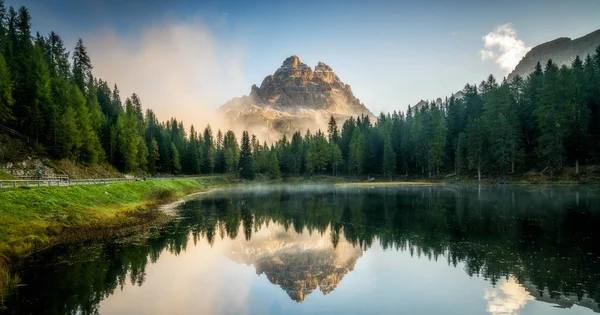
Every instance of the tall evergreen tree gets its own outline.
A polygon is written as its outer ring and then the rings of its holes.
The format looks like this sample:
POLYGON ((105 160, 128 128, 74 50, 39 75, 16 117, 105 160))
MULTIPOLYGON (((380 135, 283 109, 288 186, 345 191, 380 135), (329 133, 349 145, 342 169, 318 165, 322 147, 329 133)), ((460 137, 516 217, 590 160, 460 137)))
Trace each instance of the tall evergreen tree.
POLYGON ((204 136, 204 151, 203 149, 204 157, 204 173, 213 173, 215 164, 215 153, 216 155, 214 141, 211 127, 208 124, 204 131, 203 138, 204 136))
POLYGON ((335 120, 333 116, 331 116, 329 121, 328 124, 328 141, 331 143, 338 143, 339 139, 339 133, 336 120, 335 120))
POLYGON ((468 123, 466 132, 468 141, 468 160, 470 169, 476 169, 478 181, 481 181, 481 174, 482 170, 486 165, 486 151, 487 146, 486 141, 487 136, 484 124, 480 118, 470 118, 468 123))
POLYGON ((12 119, 12 107, 14 103, 14 100, 12 96, 12 88, 11 77, 3 55, 0 52, 0 124, 3 124, 12 119))
POLYGON ((180 174, 180 173, 182 169, 179 152, 177 149, 176 145, 172 142, 171 141, 170 147, 171 157, 170 155, 172 173, 175 175, 180 174))
POLYGON ((270 179, 278 179, 281 177, 279 161, 277 155, 277 154, 274 149, 269 151, 268 169, 267 173, 270 179))
POLYGON ((544 76, 543 85, 539 93, 539 103, 535 111, 540 129, 539 146, 544 169, 549 169, 552 177, 554 172, 562 168, 566 156, 565 139, 568 134, 569 127, 566 112, 574 106, 566 100, 561 100, 559 93, 561 88, 558 67, 549 59, 544 72, 544 76))
POLYGON ((389 135, 384 139, 383 158, 383 176, 389 179, 392 180, 395 174, 396 161, 395 160, 395 155, 390 136, 389 135))
POLYGON ((366 141, 365 137, 360 128, 355 128, 350 142, 349 149, 349 155, 348 162, 349 170, 350 174, 357 175, 363 175, 365 160, 366 141))
POLYGON ((87 48, 83 44, 82 38, 79 38, 74 49, 73 54, 73 81, 86 96, 87 92, 86 86, 90 79, 92 67, 91 61, 87 52, 87 48))
POLYGON ((245 179, 253 179, 255 175, 254 170, 254 165, 252 158, 252 152, 250 144, 250 139, 247 131, 243 131, 242 136, 240 154, 239 162, 240 172, 240 176, 245 179))

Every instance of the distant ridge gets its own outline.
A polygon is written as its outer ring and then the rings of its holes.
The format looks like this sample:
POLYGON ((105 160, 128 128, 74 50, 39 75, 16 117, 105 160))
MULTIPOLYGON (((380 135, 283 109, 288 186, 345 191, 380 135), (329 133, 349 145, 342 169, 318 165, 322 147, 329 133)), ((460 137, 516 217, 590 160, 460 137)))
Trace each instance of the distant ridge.
POLYGON ((515 68, 508 76, 509 81, 517 75, 525 77, 534 71, 535 65, 539 62, 543 65, 550 59, 560 66, 565 65, 570 65, 578 54, 583 61, 588 54, 592 55, 600 44, 600 29, 581 37, 573 40, 569 38, 562 37, 544 43, 534 47, 525 55, 515 68))

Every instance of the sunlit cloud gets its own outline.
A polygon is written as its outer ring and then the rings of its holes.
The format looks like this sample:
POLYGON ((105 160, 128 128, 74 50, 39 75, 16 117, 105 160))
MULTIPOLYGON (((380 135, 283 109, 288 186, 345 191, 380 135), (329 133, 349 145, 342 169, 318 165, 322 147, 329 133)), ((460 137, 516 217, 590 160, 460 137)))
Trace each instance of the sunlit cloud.
POLYGON ((509 279, 498 286, 498 288, 490 289, 485 289, 484 295, 484 299, 488 301, 488 306, 487 311, 494 315, 515 315, 519 314, 519 310, 525 306, 529 300, 534 300, 527 290, 514 279, 509 279))
POLYGON ((482 37, 484 44, 484 49, 480 50, 480 53, 482 60, 492 60, 497 63, 502 70, 506 72, 512 71, 525 54, 532 48, 526 45, 522 40, 518 39, 517 33, 510 23, 506 24, 497 26, 493 31, 482 37))
POLYGON ((104 31, 84 37, 91 39, 86 41, 94 67, 94 75, 112 84, 117 83, 123 99, 135 92, 140 96, 144 108, 152 108, 160 120, 166 120, 173 116, 184 121, 185 125, 195 124, 198 129, 208 123, 214 126, 219 124, 212 115, 215 109, 234 96, 236 92, 241 94, 246 92, 248 85, 244 79, 242 68, 243 50, 238 44, 221 39, 217 34, 200 19, 195 18, 191 20, 155 22, 151 28, 143 28, 139 33, 123 35, 108 31, 104 31))

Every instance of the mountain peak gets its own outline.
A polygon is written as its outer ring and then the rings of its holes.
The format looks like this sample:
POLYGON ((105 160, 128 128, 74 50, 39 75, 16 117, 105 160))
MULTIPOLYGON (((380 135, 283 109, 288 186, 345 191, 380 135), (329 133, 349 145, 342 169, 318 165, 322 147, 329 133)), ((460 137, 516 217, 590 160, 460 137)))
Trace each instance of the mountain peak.
POLYGON ((331 67, 324 63, 320 61, 319 61, 317 65, 316 67, 315 65, 315 71, 333 71, 331 67))
POLYGON ((294 55, 291 56, 285 59, 282 65, 282 67, 285 67, 298 68, 298 67, 301 63, 301 62, 298 56, 294 55))
POLYGON ((352 93, 351 87, 340 80, 330 66, 320 61, 313 69, 302 62, 298 56, 292 55, 284 60, 283 64, 271 75, 266 76, 259 86, 253 85, 249 96, 232 100, 221 107, 220 111, 226 114, 228 121, 232 123, 232 127, 241 127, 247 129, 268 129, 275 132, 269 136, 279 137, 283 134, 291 135, 296 131, 304 131, 308 128, 314 130, 321 128, 326 128, 328 119, 333 115, 340 123, 352 116, 366 115, 375 117, 352 93))

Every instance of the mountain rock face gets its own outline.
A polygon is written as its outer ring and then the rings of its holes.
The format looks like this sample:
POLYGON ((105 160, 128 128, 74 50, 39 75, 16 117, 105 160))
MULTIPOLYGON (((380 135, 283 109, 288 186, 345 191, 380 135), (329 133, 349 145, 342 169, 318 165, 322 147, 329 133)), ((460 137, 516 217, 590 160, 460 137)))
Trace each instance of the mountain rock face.
POLYGON ((362 256, 363 252, 359 246, 355 246, 342 238, 334 249, 329 237, 330 233, 311 233, 306 232, 297 235, 294 231, 288 231, 282 226, 275 225, 267 229, 255 233, 250 240, 236 242, 227 253, 228 257, 238 263, 254 266, 257 274, 264 274, 271 283, 278 285, 286 292, 291 299, 297 302, 301 302, 310 294, 318 288, 324 295, 335 290, 345 275, 353 270, 358 259, 362 256))
POLYGON ((350 116, 367 115, 374 119, 373 114, 354 96, 350 86, 342 82, 328 65, 319 62, 314 69, 301 62, 297 56, 291 56, 285 60, 280 68, 273 74, 266 77, 258 88, 255 84, 251 88, 250 95, 232 99, 222 106, 218 110, 232 127, 246 129, 260 137, 270 140, 275 140, 284 134, 289 136, 297 131, 305 131, 308 127, 313 133, 317 129, 326 129, 326 123, 332 115, 340 124, 350 116))
POLYGON ((535 65, 539 62, 543 65, 550 59, 560 66, 565 64, 569 66, 578 54, 583 61, 588 54, 592 55, 600 44, 600 30, 597 30, 587 35, 573 40, 563 37, 542 44, 535 47, 528 52, 518 64, 514 70, 508 76, 509 80, 517 75, 525 77, 534 71, 535 65))

